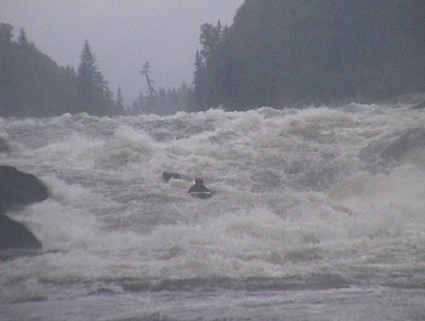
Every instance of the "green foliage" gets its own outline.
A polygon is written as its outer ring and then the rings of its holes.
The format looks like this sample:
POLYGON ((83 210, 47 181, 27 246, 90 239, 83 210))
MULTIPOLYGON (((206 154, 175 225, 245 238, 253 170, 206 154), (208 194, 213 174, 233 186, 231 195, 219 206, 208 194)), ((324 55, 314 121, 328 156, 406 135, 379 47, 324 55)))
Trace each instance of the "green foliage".
POLYGON ((112 113, 112 116, 119 115, 124 115, 125 113, 125 108, 123 104, 123 99, 122 94, 120 86, 117 91, 117 96, 116 100, 114 104, 114 109, 112 113))
POLYGON ((81 56, 81 60, 78 71, 77 85, 79 101, 80 112, 86 112, 92 115, 102 116, 113 113, 113 105, 112 95, 104 78, 101 72, 99 72, 96 65, 96 61, 91 51, 88 41, 85 41, 81 56))
POLYGON ((4 23, 0 23, 0 44, 2 45, 10 43, 13 36, 13 26, 12 26, 9 24, 4 23))
POLYGON ((21 29, 17 42, 13 41, 13 27, 7 24, 0 23, 0 117, 44 117, 60 115, 64 113, 74 114, 84 112, 95 115, 118 115, 112 100, 112 94, 109 90, 105 81, 95 65, 95 60, 89 49, 88 43, 84 44, 82 60, 77 76, 71 67, 59 67, 52 59, 38 51, 34 45, 28 41, 23 29, 21 29))
POLYGON ((180 111, 187 111, 188 102, 191 95, 191 91, 184 82, 181 87, 177 88, 170 88, 166 89, 160 88, 157 92, 155 89, 154 93, 149 96, 144 96, 141 92, 138 99, 134 102, 132 107, 129 113, 130 115, 147 114, 153 114, 165 116, 174 114, 180 111))
POLYGON ((132 115, 145 114, 168 115, 174 114, 179 111, 183 111, 187 109, 189 95, 190 91, 184 82, 181 87, 177 89, 165 89, 161 88, 157 91, 153 86, 154 81, 151 77, 151 70, 149 62, 146 62, 140 72, 141 75, 145 77, 146 81, 146 95, 140 94, 138 100, 135 101, 129 113, 132 115))
POLYGON ((149 99, 154 97, 156 93, 155 89, 153 88, 153 84, 154 82, 150 76, 151 73, 150 66, 149 62, 145 62, 141 71, 140 70, 140 75, 145 76, 147 85, 147 93, 146 91, 147 96, 149 99))
POLYGON ((20 34, 18 40, 18 44, 22 47, 29 47, 30 45, 26 36, 25 32, 21 27, 20 34))
POLYGON ((425 90, 425 43, 423 39, 425 32, 425 2, 421 0, 356 0, 246 0, 237 13, 231 27, 220 30, 219 26, 202 25, 200 38, 201 50, 196 59, 194 81, 194 103, 197 110, 223 105, 230 110, 239 110, 266 105, 278 108, 300 104, 317 104, 351 100, 371 101, 399 94, 425 90))
POLYGON ((218 93, 216 89, 215 79, 220 69, 217 59, 218 60, 220 44, 223 38, 223 31, 219 21, 216 26, 206 23, 201 26, 201 32, 199 40, 202 46, 201 50, 196 53, 194 80, 194 94, 191 109, 204 110, 219 104, 219 100, 218 93))
MULTIPOLYGON (((0 116, 6 117, 15 116, 21 117, 36 116, 45 116, 58 115, 68 111, 72 106, 72 102, 75 96, 74 87, 75 74, 69 69, 59 68, 55 62, 45 55, 41 53, 31 44, 27 40, 22 30, 18 43, 12 41, 12 36, 8 35, 4 38, 5 33, 1 31, 3 40, 8 39, 8 41, 0 41, 0 116)), ((0 30, 12 29, 4 26, 4 24, 0 24, 0 30)))

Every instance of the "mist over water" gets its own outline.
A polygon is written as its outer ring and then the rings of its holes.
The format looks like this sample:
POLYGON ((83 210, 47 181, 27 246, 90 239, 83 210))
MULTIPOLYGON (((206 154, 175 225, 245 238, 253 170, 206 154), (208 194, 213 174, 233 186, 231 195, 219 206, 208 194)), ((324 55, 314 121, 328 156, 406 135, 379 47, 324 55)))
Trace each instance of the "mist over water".
POLYGON ((0 154, 1 163, 36 175, 48 185, 52 196, 46 201, 9 213, 14 219, 25 223, 43 244, 43 251, 27 252, 14 251, 0 254, 0 320, 283 320, 422 320, 425 316, 424 300, 425 252, 425 117, 422 110, 412 110, 413 102, 370 105, 350 104, 336 108, 327 107, 277 111, 266 107, 246 112, 227 112, 216 110, 193 114, 180 113, 171 117, 144 116, 112 118, 98 118, 83 114, 41 119, 0 119, 0 135, 11 146, 11 152, 0 154), (186 194, 194 179, 199 176, 217 194, 209 200, 197 200, 186 194), (183 178, 164 183, 162 171, 178 172, 183 178))

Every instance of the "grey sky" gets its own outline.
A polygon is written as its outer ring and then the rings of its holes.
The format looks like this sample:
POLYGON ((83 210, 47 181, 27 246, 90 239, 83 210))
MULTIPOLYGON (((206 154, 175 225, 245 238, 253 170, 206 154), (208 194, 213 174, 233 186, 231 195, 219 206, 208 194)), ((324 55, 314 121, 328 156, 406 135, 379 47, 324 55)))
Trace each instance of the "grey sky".
POLYGON ((140 89, 145 90, 145 84, 139 73, 145 61, 150 61, 152 73, 156 88, 178 87, 185 81, 189 86, 193 78, 195 55, 199 45, 200 24, 207 22, 215 24, 219 19, 224 24, 231 25, 237 9, 245 0, 0 0, 0 22, 9 23, 15 28, 15 36, 19 35, 19 29, 23 27, 29 40, 34 43, 39 50, 49 56, 61 66, 72 66, 77 70, 84 41, 88 40, 100 70, 108 81, 110 89, 115 93, 120 85, 127 104, 132 102, 138 95, 140 89))

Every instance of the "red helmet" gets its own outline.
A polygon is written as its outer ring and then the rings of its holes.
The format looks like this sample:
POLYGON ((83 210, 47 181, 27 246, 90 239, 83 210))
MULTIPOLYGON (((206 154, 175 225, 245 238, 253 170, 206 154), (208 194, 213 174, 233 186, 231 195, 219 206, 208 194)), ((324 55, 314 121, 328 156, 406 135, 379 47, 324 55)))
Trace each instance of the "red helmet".
POLYGON ((203 179, 201 178, 195 178, 195 184, 203 184, 203 179))

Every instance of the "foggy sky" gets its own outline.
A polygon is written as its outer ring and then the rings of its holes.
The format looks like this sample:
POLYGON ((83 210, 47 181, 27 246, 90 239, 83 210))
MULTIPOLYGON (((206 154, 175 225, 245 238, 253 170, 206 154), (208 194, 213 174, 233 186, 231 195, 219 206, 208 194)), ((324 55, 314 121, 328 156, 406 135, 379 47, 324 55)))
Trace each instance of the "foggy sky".
POLYGON ((139 91, 145 92, 146 86, 139 72, 146 61, 150 63, 155 88, 179 87, 183 82, 190 86, 193 79, 194 66, 196 50, 200 48, 199 43, 200 25, 206 22, 216 24, 219 19, 223 25, 231 25, 237 9, 245 0, 0 0, 0 22, 11 24, 14 28, 15 39, 19 34, 20 27, 24 29, 27 37, 41 52, 49 56, 61 66, 73 66, 77 71, 84 41, 88 40, 100 70, 108 81, 110 90, 115 94, 120 86, 126 104, 130 104, 137 98, 139 91))

